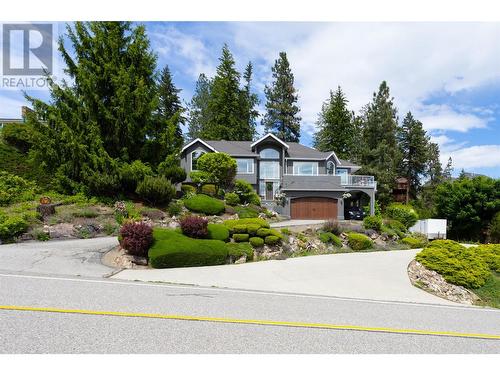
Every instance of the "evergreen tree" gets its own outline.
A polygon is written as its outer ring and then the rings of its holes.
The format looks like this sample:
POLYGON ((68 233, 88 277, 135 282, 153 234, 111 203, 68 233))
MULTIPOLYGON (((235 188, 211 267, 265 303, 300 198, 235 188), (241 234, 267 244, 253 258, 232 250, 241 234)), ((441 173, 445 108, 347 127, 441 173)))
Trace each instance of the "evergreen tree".
POLYGON ((211 81, 202 73, 197 80, 196 85, 195 92, 189 104, 188 121, 188 132, 187 137, 192 140, 200 137, 203 129, 205 129, 208 122, 209 116, 208 104, 211 92, 211 81))
POLYGON ((339 158, 350 159, 355 155, 355 145, 360 140, 356 139, 359 135, 353 112, 348 110, 347 105, 348 101, 339 86, 335 92, 331 91, 329 99, 324 102, 317 122, 318 130, 314 137, 314 147, 320 151, 334 151, 339 158))
POLYGON ((393 103, 387 83, 383 81, 380 86, 378 92, 373 94, 373 101, 363 108, 362 129, 362 140, 363 144, 360 154, 360 160, 363 166, 362 173, 374 175, 377 181, 378 199, 383 206, 387 205, 392 199, 392 191, 397 175, 397 167, 401 160, 400 154, 397 143, 397 111, 393 103))
MULTIPOLYGON (((158 113, 162 118, 167 119, 171 118, 178 112, 184 112, 184 108, 183 108, 179 94, 182 90, 177 88, 174 84, 172 78, 168 65, 166 65, 160 74, 160 78, 158 86, 158 94, 159 98, 158 113)), ((181 123, 184 124, 186 120, 182 115, 180 118, 181 123)))
POLYGON ((223 47, 216 75, 213 80, 210 94, 208 102, 208 108, 209 116, 207 122, 200 132, 203 138, 215 140, 223 139, 228 140, 252 140, 254 135, 254 130, 249 126, 247 113, 249 105, 242 103, 242 93, 240 89, 240 74, 235 68, 235 61, 226 43, 223 47))
POLYGON ((429 154, 428 147, 430 140, 425 131, 421 122, 415 119, 412 114, 408 112, 398 130, 398 140, 400 152, 402 157, 401 162, 398 166, 398 175, 408 178, 410 195, 412 198, 416 198, 417 194, 421 188, 421 178, 425 175, 429 154))
POLYGON ((443 176, 443 171, 442 166, 440 160, 440 155, 439 146, 435 143, 430 142, 428 149, 427 164, 427 168, 426 175, 430 178, 430 183, 434 185, 438 183, 442 180, 443 176))
POLYGON ((285 52, 280 52, 279 57, 275 62, 272 71, 273 81, 271 86, 265 86, 266 106, 266 113, 262 122, 266 132, 270 132, 286 142, 298 142, 300 137, 300 124, 301 118, 298 114, 300 110, 297 104, 298 100, 298 96, 297 91, 294 86, 294 79, 287 56, 285 52))
POLYGON ((251 91, 251 85, 253 70, 253 66, 251 62, 249 62, 244 72, 243 77, 245 84, 242 91, 242 106, 244 111, 244 115, 245 121, 250 129, 253 135, 255 135, 256 129, 256 120, 259 114, 255 107, 259 104, 259 100, 257 95, 251 91))
POLYGON ((443 171, 443 179, 447 180, 451 180, 453 170, 452 163, 452 159, 453 158, 449 157, 446 165, 443 171))

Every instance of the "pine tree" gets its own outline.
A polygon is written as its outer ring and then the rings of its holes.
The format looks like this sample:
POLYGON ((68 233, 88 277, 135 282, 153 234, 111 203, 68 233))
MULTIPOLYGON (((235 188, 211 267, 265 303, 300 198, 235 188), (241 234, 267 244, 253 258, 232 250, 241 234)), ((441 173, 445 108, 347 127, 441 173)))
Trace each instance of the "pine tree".
POLYGON ((259 114, 259 113, 255 108, 259 103, 258 96, 252 92, 251 86, 253 70, 253 66, 251 62, 249 62, 245 70, 243 77, 245 84, 242 91, 242 105, 244 113, 245 122, 247 123, 249 128, 253 135, 255 135, 256 129, 256 120, 259 114))
POLYGON ((409 111, 398 129, 398 139, 399 147, 402 158, 401 162, 398 166, 398 175, 408 178, 411 198, 416 198, 417 194, 421 188, 421 179, 425 174, 429 156, 428 147, 430 140, 425 131, 421 122, 415 119, 409 111))
POLYGON ((347 108, 348 101, 339 86, 335 92, 331 91, 329 99, 324 102, 317 122, 318 130, 314 136, 314 147, 321 151, 334 151, 339 158, 350 159, 355 155, 355 145, 359 140, 357 139, 359 135, 353 112, 347 108))
POLYGON ((188 132, 187 137, 192 140, 200 137, 203 129, 205 129, 208 122, 209 116, 208 104, 211 92, 211 81, 202 73, 197 80, 196 85, 195 92, 189 104, 188 121, 188 132))
POLYGON ((392 198, 392 191, 397 175, 397 167, 401 160, 400 154, 397 143, 397 111, 393 103, 387 83, 383 81, 380 86, 378 92, 373 94, 372 102, 365 106, 363 110, 362 127, 362 149, 360 153, 360 160, 363 166, 362 172, 370 175, 374 175, 377 181, 378 199, 383 206, 389 203, 392 198))
POLYGON ((439 146, 435 143, 430 142, 428 149, 427 163, 426 170, 427 168, 426 174, 429 178, 430 184, 435 185, 440 182, 443 178, 443 171, 442 166, 440 160, 440 153, 439 146))
POLYGON ((262 122, 266 132, 270 132, 286 142, 298 142, 300 138, 300 125, 301 117, 298 116, 300 109, 297 104, 298 100, 298 96, 297 91, 294 86, 294 79, 287 56, 285 52, 280 52, 279 57, 275 62, 272 71, 273 81, 270 86, 265 86, 266 106, 266 113, 262 122))
MULTIPOLYGON (((168 65, 166 65, 160 74, 160 78, 158 86, 159 103, 158 108, 158 114, 165 119, 168 119, 178 112, 184 112, 184 108, 183 108, 179 94, 182 90, 177 88, 174 84, 172 78, 168 65)), ((180 118, 182 124, 184 124, 186 120, 182 115, 180 118)))
POLYGON ((443 171, 442 176, 443 174, 443 179, 447 180, 451 180, 453 169, 452 163, 452 159, 453 158, 449 157, 446 165, 443 171))

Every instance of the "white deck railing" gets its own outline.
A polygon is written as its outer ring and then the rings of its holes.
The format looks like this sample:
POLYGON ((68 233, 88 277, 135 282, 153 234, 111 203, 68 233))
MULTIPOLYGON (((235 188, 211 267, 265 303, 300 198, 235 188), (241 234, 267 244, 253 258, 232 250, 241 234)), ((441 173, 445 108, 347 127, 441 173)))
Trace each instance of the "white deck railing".
POLYGON ((375 181, 374 176, 360 175, 348 175, 346 176, 342 176, 341 180, 341 184, 344 185, 348 186, 367 187, 373 187, 377 186, 375 181))

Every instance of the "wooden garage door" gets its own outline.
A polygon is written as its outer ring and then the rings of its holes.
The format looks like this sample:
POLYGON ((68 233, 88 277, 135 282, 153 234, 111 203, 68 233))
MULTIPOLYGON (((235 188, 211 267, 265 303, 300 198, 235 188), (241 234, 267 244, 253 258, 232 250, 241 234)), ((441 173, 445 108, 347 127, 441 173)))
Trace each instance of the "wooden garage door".
POLYGON ((337 200, 332 198, 316 197, 306 197, 302 198, 291 199, 291 219, 337 219, 337 200))

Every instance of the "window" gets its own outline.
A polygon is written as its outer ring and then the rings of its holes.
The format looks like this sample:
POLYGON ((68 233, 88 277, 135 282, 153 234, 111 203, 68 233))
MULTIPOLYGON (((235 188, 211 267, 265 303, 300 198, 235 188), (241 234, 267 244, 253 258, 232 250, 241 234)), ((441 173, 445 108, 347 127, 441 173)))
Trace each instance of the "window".
POLYGON ((293 174, 296 175, 317 175, 318 173, 318 163, 316 162, 293 162, 293 174))
POLYGON ((336 173, 336 175, 341 176, 341 184, 347 184, 348 180, 348 169, 344 168, 337 168, 336 173))
POLYGON ((267 148, 260 151, 260 157, 263 159, 279 159, 280 157, 280 155, 278 151, 274 149, 270 148, 267 148))
POLYGON ((191 169, 192 171, 196 171, 197 169, 197 162, 200 157, 204 154, 207 153, 202 149, 195 149, 191 154, 191 169))
POLYGON ((260 178, 263 179, 279 179, 280 177, 280 165, 278 161, 261 161, 260 164, 260 178))
POLYGON ((254 160, 252 159, 236 159, 237 163, 237 173, 240 174, 253 174, 254 172, 254 160))
POLYGON ((335 165, 333 161, 328 161, 327 164, 327 174, 330 175, 334 175, 335 169, 335 165))
POLYGON ((279 190, 280 184, 278 181, 268 181, 260 180, 259 183, 259 194, 263 200, 267 200, 269 201, 274 200, 274 197, 279 190))

